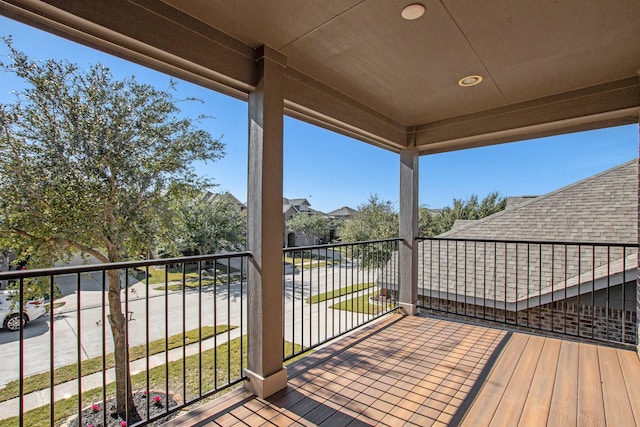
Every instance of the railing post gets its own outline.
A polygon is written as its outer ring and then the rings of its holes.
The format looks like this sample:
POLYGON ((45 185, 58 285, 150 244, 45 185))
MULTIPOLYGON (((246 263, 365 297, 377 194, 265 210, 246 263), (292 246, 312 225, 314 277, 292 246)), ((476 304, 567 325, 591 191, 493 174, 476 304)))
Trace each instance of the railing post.
POLYGON ((287 381, 286 370, 283 366, 283 270, 282 248, 283 226, 282 208, 283 180, 283 102, 285 57, 267 46, 262 46, 257 53, 257 86, 249 95, 249 148, 247 248, 253 255, 248 266, 248 351, 245 387, 260 397, 266 397, 286 387, 287 381))
POLYGON ((414 147, 400 150, 400 236, 401 240, 399 250, 399 305, 406 314, 413 315, 417 313, 418 294, 417 289, 418 261, 418 243, 416 239, 418 235, 418 173, 419 159, 418 150, 414 147))

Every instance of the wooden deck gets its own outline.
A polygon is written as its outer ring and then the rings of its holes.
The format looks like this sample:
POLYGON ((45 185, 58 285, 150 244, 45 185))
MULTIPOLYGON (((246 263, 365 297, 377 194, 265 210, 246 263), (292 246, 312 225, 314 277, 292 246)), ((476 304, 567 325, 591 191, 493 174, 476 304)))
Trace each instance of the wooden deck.
POLYGON ((289 367, 289 387, 266 400, 255 398, 243 390, 238 390, 170 422, 170 426, 347 426, 443 426, 448 425, 479 426, 640 426, 640 362, 635 352, 603 346, 535 335, 431 317, 404 317, 393 315, 319 350, 289 367))

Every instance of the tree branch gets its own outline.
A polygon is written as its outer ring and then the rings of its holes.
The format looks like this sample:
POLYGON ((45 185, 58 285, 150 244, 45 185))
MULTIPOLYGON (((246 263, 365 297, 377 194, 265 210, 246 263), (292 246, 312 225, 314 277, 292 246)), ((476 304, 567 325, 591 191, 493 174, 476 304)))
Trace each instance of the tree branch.
POLYGON ((82 244, 73 241, 68 239, 56 238, 42 238, 31 234, 23 230, 14 228, 11 231, 22 236, 27 238, 40 240, 47 243, 53 243, 53 244, 66 246, 77 250, 81 252, 92 256, 105 264, 111 261, 103 254, 97 250, 82 244))

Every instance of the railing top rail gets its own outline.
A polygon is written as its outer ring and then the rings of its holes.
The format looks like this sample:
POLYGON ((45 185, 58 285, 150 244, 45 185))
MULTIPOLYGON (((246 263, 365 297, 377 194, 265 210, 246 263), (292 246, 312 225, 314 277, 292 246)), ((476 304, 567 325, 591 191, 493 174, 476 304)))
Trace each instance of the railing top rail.
POLYGON ((630 248, 631 247, 640 248, 640 243, 623 243, 601 242, 552 241, 536 240, 516 240, 494 239, 461 238, 437 237, 423 237, 421 236, 416 238, 416 240, 450 241, 469 242, 496 243, 527 244, 556 245, 581 246, 612 247, 610 246, 630 248))
POLYGON ((163 265, 183 263, 193 263, 203 261, 238 258, 241 257, 252 257, 251 252, 236 252, 225 254, 199 255, 194 256, 167 258, 161 258, 157 259, 119 262, 108 263, 90 264, 78 266, 69 266, 49 268, 23 270, 0 272, 0 280, 4 280, 45 276, 103 271, 119 269, 143 267, 157 265, 163 265))
POLYGON ((318 245, 298 246, 287 247, 283 248, 283 252, 288 252, 306 250, 310 250, 340 247, 357 245, 360 244, 367 244, 387 242, 401 241, 401 238, 397 237, 398 238, 393 238, 374 240, 353 242, 349 242, 318 245))

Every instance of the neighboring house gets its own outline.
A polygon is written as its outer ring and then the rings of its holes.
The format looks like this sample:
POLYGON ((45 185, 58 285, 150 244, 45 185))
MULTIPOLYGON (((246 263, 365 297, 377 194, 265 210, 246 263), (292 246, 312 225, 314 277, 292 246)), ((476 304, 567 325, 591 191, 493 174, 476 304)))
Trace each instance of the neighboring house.
POLYGON ((222 197, 227 199, 231 204, 236 206, 240 210, 242 211, 247 209, 246 205, 238 200, 234 195, 228 192, 220 193, 214 193, 209 191, 205 191, 202 196, 202 200, 212 203, 218 198, 222 197))
POLYGON ((599 327, 610 335, 624 329, 625 341, 635 342, 637 244, 637 227, 638 221, 637 198, 638 162, 633 160, 543 196, 522 198, 502 211, 477 221, 457 221, 453 229, 433 239, 420 242, 418 252, 418 294, 423 306, 437 305, 451 311, 468 310, 504 318, 523 319, 540 323, 549 322, 549 331, 558 329, 553 312, 574 313, 574 321, 563 320, 562 328, 573 327, 582 335, 582 328, 592 334, 599 327), (630 248, 586 244, 636 244, 630 248), (508 241, 494 244, 488 240, 508 241), (568 245, 564 243, 586 243, 582 245, 568 245))
POLYGON ((435 215, 439 214, 444 211, 444 208, 429 208, 425 207, 424 209, 428 212, 433 215, 435 215))
POLYGON ((328 236, 308 236, 303 233, 296 232, 287 228, 287 222, 294 216, 302 214, 327 216, 327 214, 312 209, 309 201, 305 198, 301 198, 293 199, 283 198, 283 216, 284 228, 283 247, 290 247, 312 245, 324 243, 328 240, 328 236))
POLYGON ((347 206, 344 206, 340 208, 335 210, 328 213, 327 214, 331 221, 330 226, 328 241, 334 241, 339 238, 338 234, 338 230, 339 226, 342 222, 350 220, 354 214, 358 212, 356 209, 351 208, 347 206))
POLYGON ((283 219, 285 223, 291 218, 295 215, 301 212, 308 212, 313 211, 310 209, 311 203, 306 199, 293 199, 283 198, 283 219))
POLYGON ((344 206, 340 208, 335 210, 328 213, 327 214, 331 219, 342 220, 350 219, 353 215, 353 214, 359 212, 355 209, 351 208, 347 206, 344 206))

